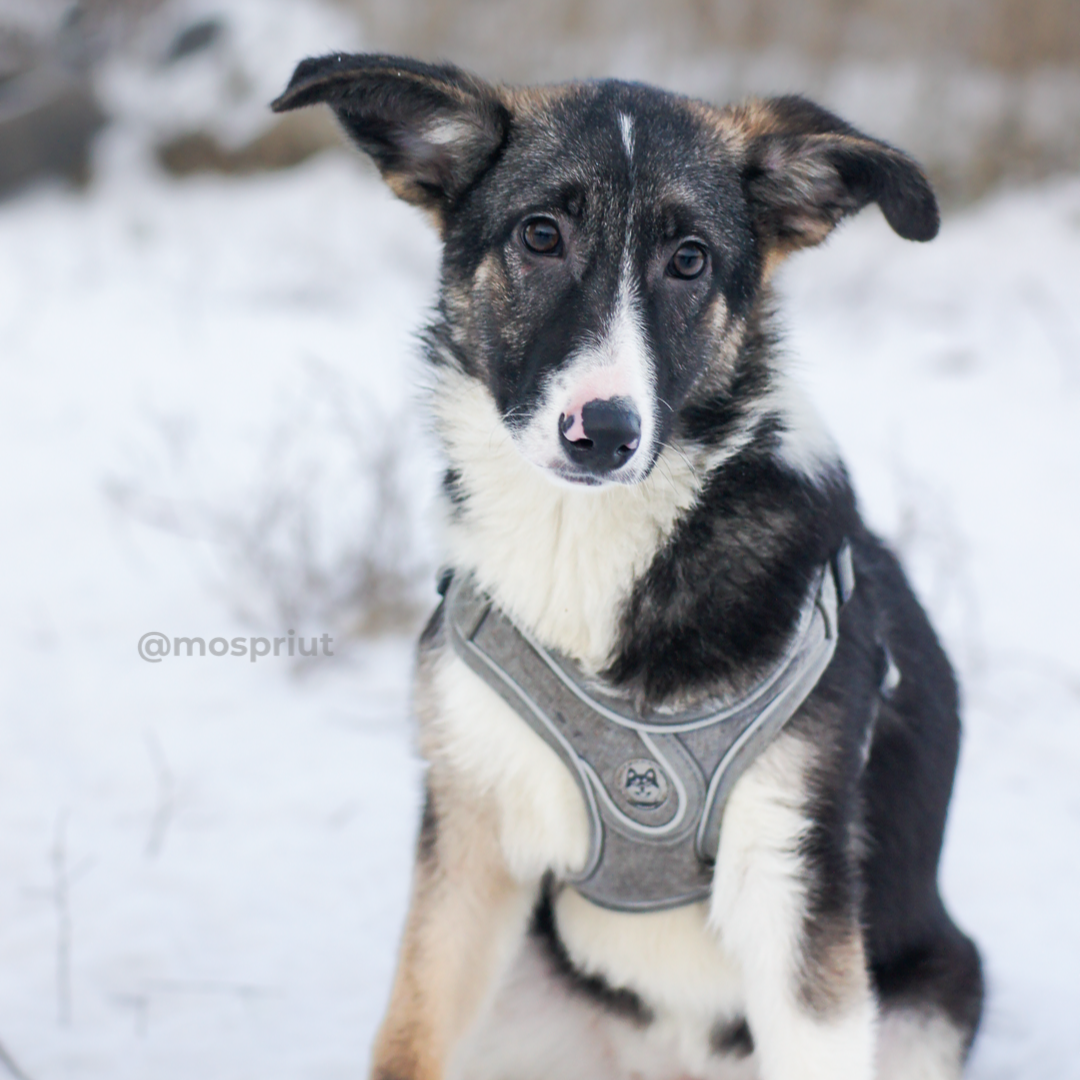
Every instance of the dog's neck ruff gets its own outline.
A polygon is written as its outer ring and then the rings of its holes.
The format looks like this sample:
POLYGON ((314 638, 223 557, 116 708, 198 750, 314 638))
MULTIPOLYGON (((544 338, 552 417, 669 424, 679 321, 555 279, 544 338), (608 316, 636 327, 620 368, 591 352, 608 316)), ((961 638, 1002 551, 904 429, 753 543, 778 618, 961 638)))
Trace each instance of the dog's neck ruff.
POLYGON ((837 642, 839 610, 855 586, 850 549, 846 542, 836 557, 818 570, 783 655, 752 689, 736 701, 719 705, 713 698, 679 711, 651 711, 642 715, 627 701, 587 678, 575 663, 541 646, 478 589, 472 575, 455 575, 444 596, 447 631, 456 654, 501 696, 561 758, 581 788, 590 820, 590 847, 585 867, 568 880, 590 901, 617 911, 661 910, 703 900, 709 896, 725 804, 737 779, 777 736, 813 690, 833 657, 837 642))

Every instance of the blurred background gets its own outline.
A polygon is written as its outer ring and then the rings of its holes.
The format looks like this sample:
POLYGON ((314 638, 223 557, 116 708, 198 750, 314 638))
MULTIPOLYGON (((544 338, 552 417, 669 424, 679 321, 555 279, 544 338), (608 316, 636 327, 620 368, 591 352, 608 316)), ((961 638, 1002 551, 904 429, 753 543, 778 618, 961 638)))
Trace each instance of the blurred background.
MULTIPOLYGON (((1073 0, 549 0, 526 4, 505 0, 323 0, 321 19, 359 27, 366 47, 434 59, 449 58, 495 79, 524 82, 611 75, 653 80, 714 101, 796 87, 909 149, 925 161, 946 199, 953 203, 977 197, 1004 180, 1034 180, 1080 164, 1080 15, 1073 0)), ((304 0, 211 4, 157 0, 5 0, 0 6, 0 100, 3 160, 0 182, 7 189, 45 169, 85 180, 88 142, 106 118, 124 119, 125 105, 100 89, 101 71, 117 62, 140 63, 158 85, 189 78, 182 70, 213 56, 222 76, 231 73, 224 109, 265 86, 245 65, 268 72, 267 56, 229 54, 246 32, 303 22, 304 0)), ((177 174, 212 168, 235 171, 287 166, 326 145, 326 125, 289 118, 270 137, 266 117, 250 125, 267 139, 241 143, 238 131, 223 145, 213 124, 201 128, 188 113, 189 130, 174 116, 171 142, 156 144, 163 166, 177 174)))
POLYGON ((341 1077, 361 1072, 386 995, 406 895, 422 771, 412 751, 409 692, 413 635, 436 597, 438 454, 424 420, 425 378, 415 342, 437 288, 439 246, 422 215, 394 200, 321 108, 276 118, 267 109, 302 56, 337 50, 381 50, 454 61, 489 78, 520 82, 617 75, 723 102, 751 94, 802 92, 923 161, 946 208, 942 233, 931 245, 903 244, 873 208, 785 267, 777 283, 790 361, 839 441, 869 521, 898 551, 962 677, 966 736, 941 876, 951 908, 984 949, 991 995, 971 1074, 977 1080, 1080 1080, 1077 896, 1080 888, 1080 577, 1075 568, 1080 499, 1080 19, 1076 0, 394 0, 0 0, 0 1000, 0 1073, 24 1078, 341 1077), (334 656, 141 660, 136 644, 148 632, 214 638, 332 635, 334 656))

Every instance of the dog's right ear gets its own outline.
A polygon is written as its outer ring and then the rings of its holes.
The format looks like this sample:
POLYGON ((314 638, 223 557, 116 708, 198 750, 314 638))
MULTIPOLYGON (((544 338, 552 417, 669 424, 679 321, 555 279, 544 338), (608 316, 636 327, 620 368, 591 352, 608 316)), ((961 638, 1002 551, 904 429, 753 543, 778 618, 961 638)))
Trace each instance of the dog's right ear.
POLYGON ((453 66, 424 64, 410 59, 374 54, 338 54, 300 62, 285 92, 271 104, 276 113, 322 102, 329 104, 352 139, 373 158, 390 187, 406 201, 440 214, 484 172, 505 140, 510 117, 495 88, 453 66))

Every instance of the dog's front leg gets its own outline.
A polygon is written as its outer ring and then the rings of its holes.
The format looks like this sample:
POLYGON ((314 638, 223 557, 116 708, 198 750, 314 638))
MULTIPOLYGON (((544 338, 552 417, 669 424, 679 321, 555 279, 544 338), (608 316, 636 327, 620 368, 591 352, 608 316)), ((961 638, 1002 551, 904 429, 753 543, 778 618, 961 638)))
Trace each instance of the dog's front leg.
POLYGON ((709 921, 742 967, 746 1008, 761 1080, 872 1080, 877 1009, 867 970, 853 878, 843 869, 849 856, 845 850, 825 851, 830 841, 808 816, 808 778, 815 763, 814 745, 789 732, 776 741, 740 779, 725 810, 709 921))
POLYGON ((431 776, 418 846, 411 901, 388 1010, 373 1050, 372 1080, 441 1080, 453 1050, 480 1011, 523 933, 536 892, 511 879, 503 859, 491 806, 476 802, 476 795, 440 788, 431 776))

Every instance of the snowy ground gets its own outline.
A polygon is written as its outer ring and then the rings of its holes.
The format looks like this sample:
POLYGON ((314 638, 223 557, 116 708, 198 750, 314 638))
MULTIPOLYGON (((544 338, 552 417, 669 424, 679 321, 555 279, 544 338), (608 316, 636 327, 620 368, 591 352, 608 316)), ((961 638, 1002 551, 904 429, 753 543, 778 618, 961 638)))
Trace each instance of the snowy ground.
MULTIPOLYGON (((372 458, 389 438, 404 444, 396 490, 406 492, 408 534, 422 538, 432 458, 407 418, 419 374, 410 337, 433 293, 438 248, 422 218, 392 200, 357 160, 333 153, 288 173, 253 180, 169 182, 130 166, 107 167, 90 193, 35 192, 0 207, 0 448, 3 518, 0 593, 0 1040, 30 1078, 356 1077, 384 1000, 405 900, 420 770, 409 749, 407 638, 343 643, 341 577, 374 504, 372 458), (300 667, 284 658, 138 658, 141 635, 282 636, 290 629, 336 635, 335 654, 300 667)), ((1080 892, 1080 579, 1075 562, 1080 496, 1080 181, 1002 196, 949 220, 932 246, 904 245, 873 210, 784 272, 790 348, 846 454, 871 521, 898 545, 964 676, 967 734, 942 876, 951 907, 984 947, 992 995, 972 1075, 980 1080, 1080 1078, 1077 897, 1080 892)), ((409 566, 432 563, 430 539, 404 543, 409 566)))

